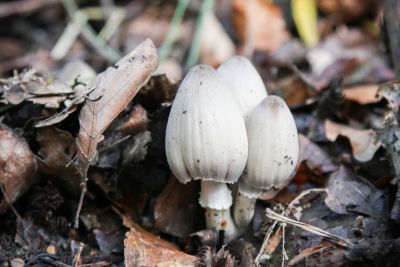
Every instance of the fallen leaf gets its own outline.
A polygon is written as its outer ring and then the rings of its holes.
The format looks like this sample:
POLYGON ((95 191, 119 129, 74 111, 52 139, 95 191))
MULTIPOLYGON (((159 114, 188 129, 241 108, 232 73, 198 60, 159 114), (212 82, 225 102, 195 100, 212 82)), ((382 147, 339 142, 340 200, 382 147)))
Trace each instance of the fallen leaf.
POLYGON ((2 193, 0 200, 0 214, 6 211, 10 204, 14 203, 35 181, 35 176, 37 168, 35 159, 27 143, 16 135, 10 128, 5 125, 0 123, 0 185, 3 189, 6 197, 5 199, 2 193))
POLYGON ((105 71, 97 76, 96 83, 96 89, 90 93, 87 100, 81 111, 79 116, 80 128, 78 137, 76 141, 78 149, 78 157, 81 162, 89 162, 93 160, 97 153, 97 144, 103 140, 103 133, 108 126, 133 98, 141 87, 147 82, 151 75, 156 69, 158 62, 157 52, 151 40, 148 39, 142 43, 131 52, 114 65, 110 67, 105 71))
POLYGON ((195 266, 195 264, 197 257, 185 253, 181 251, 174 245, 146 231, 139 226, 131 224, 131 228, 129 232, 128 231, 124 243, 125 247, 124 251, 125 263, 126 267, 147 266, 195 266))
POLYGON ((139 104, 138 104, 133 107, 129 117, 122 125, 116 129, 125 135, 134 134, 146 130, 148 126, 149 120, 147 115, 147 111, 139 104))
POLYGON ((303 260, 312 255, 316 253, 320 253, 325 250, 331 248, 335 247, 334 246, 333 244, 327 242, 323 242, 319 244, 308 248, 302 251, 291 259, 287 264, 289 266, 294 266, 294 265, 299 263, 303 260))
POLYGON ((368 104, 376 103, 380 101, 382 99, 381 98, 377 96, 378 89, 378 85, 374 84, 366 84, 364 85, 363 85, 347 87, 342 88, 342 92, 345 98, 345 99, 354 101, 359 103, 363 105, 368 104))
POLYGON ((362 180, 346 167, 341 166, 338 171, 334 172, 330 177, 326 187, 327 191, 327 196, 324 201, 327 206, 333 211, 340 214, 346 214, 351 211, 378 218, 385 218, 388 213, 387 201, 383 191, 381 190, 377 190, 373 185, 368 183, 364 180, 362 180))
POLYGON ((331 141, 334 142, 337 138, 340 135, 348 138, 350 142, 355 159, 363 162, 371 160, 381 145, 381 141, 377 138, 376 134, 373 130, 357 129, 343 124, 339 124, 329 120, 326 120, 324 124, 326 138, 331 141))
POLYGON ((338 170, 338 165, 332 160, 328 154, 317 145, 308 139, 308 138, 301 134, 299 134, 299 141, 300 145, 299 154, 299 158, 298 163, 305 161, 308 167, 312 170, 318 169, 320 171, 324 173, 332 172, 338 170))
POLYGON ((255 50, 269 52, 273 52, 280 48, 285 42, 289 40, 290 35, 286 28, 285 20, 284 20, 281 9, 271 1, 257 0, 235 0, 233 3, 233 22, 240 41, 240 44, 245 55, 251 56, 255 50))
POLYGON ((207 30, 203 30, 200 43, 200 62, 216 67, 223 62, 232 57, 235 53, 235 47, 232 41, 225 31, 221 24, 213 12, 210 12, 205 16, 203 28, 207 30))
POLYGON ((71 134, 69 132, 63 131, 54 127, 46 127, 38 130, 36 140, 40 147, 37 159, 41 164, 39 164, 39 170, 45 173, 52 175, 54 178, 54 182, 60 190, 63 190, 64 192, 74 196, 79 195, 81 178, 79 172, 74 164, 70 164, 76 152, 75 141, 71 134))
POLYGON ((204 221, 198 219, 203 217, 204 213, 198 203, 198 197, 199 187, 194 183, 189 183, 184 185, 177 181, 176 177, 171 177, 168 183, 161 194, 158 196, 154 210, 155 227, 159 231, 180 237, 186 237, 190 234, 201 229, 202 222, 204 226, 204 221))

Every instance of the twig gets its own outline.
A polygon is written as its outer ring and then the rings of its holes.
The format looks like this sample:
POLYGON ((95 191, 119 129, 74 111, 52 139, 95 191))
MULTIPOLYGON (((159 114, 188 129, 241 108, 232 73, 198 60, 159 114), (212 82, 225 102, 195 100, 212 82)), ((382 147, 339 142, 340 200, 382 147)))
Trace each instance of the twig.
POLYGON ((203 31, 203 29, 204 21, 206 17, 212 9, 214 4, 214 0, 204 0, 200 9, 200 13, 196 23, 196 26, 194 36, 191 45, 188 58, 186 65, 186 67, 190 67, 197 63, 198 61, 200 50, 200 43, 203 31))
MULTIPOLYGON (((288 216, 291 212, 295 205, 299 204, 299 201, 305 196, 311 193, 315 193, 326 192, 326 190, 324 189, 318 188, 314 188, 312 189, 306 190, 299 194, 295 199, 291 201, 285 211, 284 210, 281 214, 285 216, 288 216)), ((261 258, 264 254, 264 252, 269 242, 269 240, 276 227, 278 223, 278 221, 274 221, 272 225, 268 230, 266 234, 261 248, 255 260, 255 266, 259 266, 261 259, 261 258)), ((281 224, 277 231, 283 226, 281 224)))
POLYGON ((82 34, 97 51, 97 52, 108 60, 114 62, 118 61, 120 57, 119 53, 105 43, 105 41, 96 35, 96 33, 92 27, 85 21, 81 20, 81 15, 77 15, 81 12, 78 8, 73 0, 62 0, 64 7, 71 18, 75 19, 79 22, 82 29, 82 34))
POLYGON ((81 254, 84 246, 83 243, 80 243, 78 249, 78 250, 75 256, 73 261, 73 265, 74 267, 78 267, 80 264, 81 258, 81 254))
POLYGON ((176 39, 178 32, 178 28, 181 23, 189 3, 189 0, 179 0, 179 2, 174 12, 168 32, 166 37, 160 49, 159 50, 159 56, 160 62, 166 59, 167 57, 170 53, 172 46, 172 45, 176 39))
POLYGON ((271 219, 279 222, 293 225, 298 227, 304 230, 315 234, 318 235, 329 238, 332 241, 341 246, 345 247, 350 248, 354 246, 349 240, 342 238, 336 235, 330 233, 324 230, 313 225, 298 221, 282 215, 277 213, 273 211, 269 208, 267 208, 266 211, 266 216, 271 219))
POLYGON ((79 165, 79 170, 83 171, 81 173, 82 180, 81 185, 81 192, 77 208, 75 218, 74 224, 74 228, 78 229, 79 227, 79 218, 82 207, 85 194, 87 190, 87 183, 88 179, 87 174, 89 167, 89 161, 85 161, 81 159, 78 159, 79 165))

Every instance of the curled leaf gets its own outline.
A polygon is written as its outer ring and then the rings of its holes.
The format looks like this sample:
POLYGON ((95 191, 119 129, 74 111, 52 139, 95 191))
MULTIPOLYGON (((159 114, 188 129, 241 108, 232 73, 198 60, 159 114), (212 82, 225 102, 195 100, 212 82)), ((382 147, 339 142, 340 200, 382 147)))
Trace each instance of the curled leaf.
POLYGON ((142 43, 131 52, 114 65, 110 67, 105 71, 97 76, 96 83, 96 89, 90 93, 87 100, 80 113, 79 119, 80 125, 80 129, 77 141, 78 153, 80 160, 85 160, 89 161, 93 160, 97 152, 97 144, 103 140, 102 134, 114 119, 128 104, 136 94, 141 87, 146 83, 156 68, 158 63, 158 58, 156 50, 152 41, 148 39, 142 43))

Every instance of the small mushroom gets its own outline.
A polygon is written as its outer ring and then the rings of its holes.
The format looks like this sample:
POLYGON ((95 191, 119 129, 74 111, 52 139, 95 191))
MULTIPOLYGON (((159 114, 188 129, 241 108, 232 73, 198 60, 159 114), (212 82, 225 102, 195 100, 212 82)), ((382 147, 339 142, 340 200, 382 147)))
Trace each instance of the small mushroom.
POLYGON ((238 195, 235 200, 234 217, 239 232, 243 232, 253 218, 256 199, 261 194, 263 189, 268 189, 281 186, 286 183, 293 173, 297 164, 299 151, 299 143, 297 129, 292 115, 284 100, 277 96, 268 96, 260 103, 253 110, 246 121, 246 125, 249 145, 248 150, 248 158, 246 168, 239 181, 238 195))
POLYGON ((244 117, 246 117, 250 111, 268 95, 262 79, 253 65, 248 59, 242 56, 234 56, 222 64, 217 70, 217 71, 229 86, 231 90, 230 90, 240 109, 244 117))
POLYGON ((236 236, 236 228, 230 213, 230 207, 232 203, 232 195, 226 184, 235 183, 243 172, 247 159, 248 147, 246 130, 244 120, 237 105, 230 95, 226 84, 213 68, 207 65, 199 65, 190 69, 179 88, 171 109, 166 130, 166 150, 167 160, 174 175, 182 183, 186 183, 192 180, 201 180, 201 191, 199 203, 205 209, 207 228, 225 231, 226 240, 230 240, 236 236))

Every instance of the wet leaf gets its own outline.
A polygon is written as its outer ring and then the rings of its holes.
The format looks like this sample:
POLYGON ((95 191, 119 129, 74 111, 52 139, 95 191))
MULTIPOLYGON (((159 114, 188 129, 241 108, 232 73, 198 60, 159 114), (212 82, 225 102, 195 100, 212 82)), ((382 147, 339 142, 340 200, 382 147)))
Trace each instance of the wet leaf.
POLYGON ((148 126, 149 120, 147 115, 147 111, 139 104, 138 104, 133 107, 129 117, 121 126, 119 126, 117 130, 123 133, 124 135, 135 134, 142 131, 146 130, 148 126))

